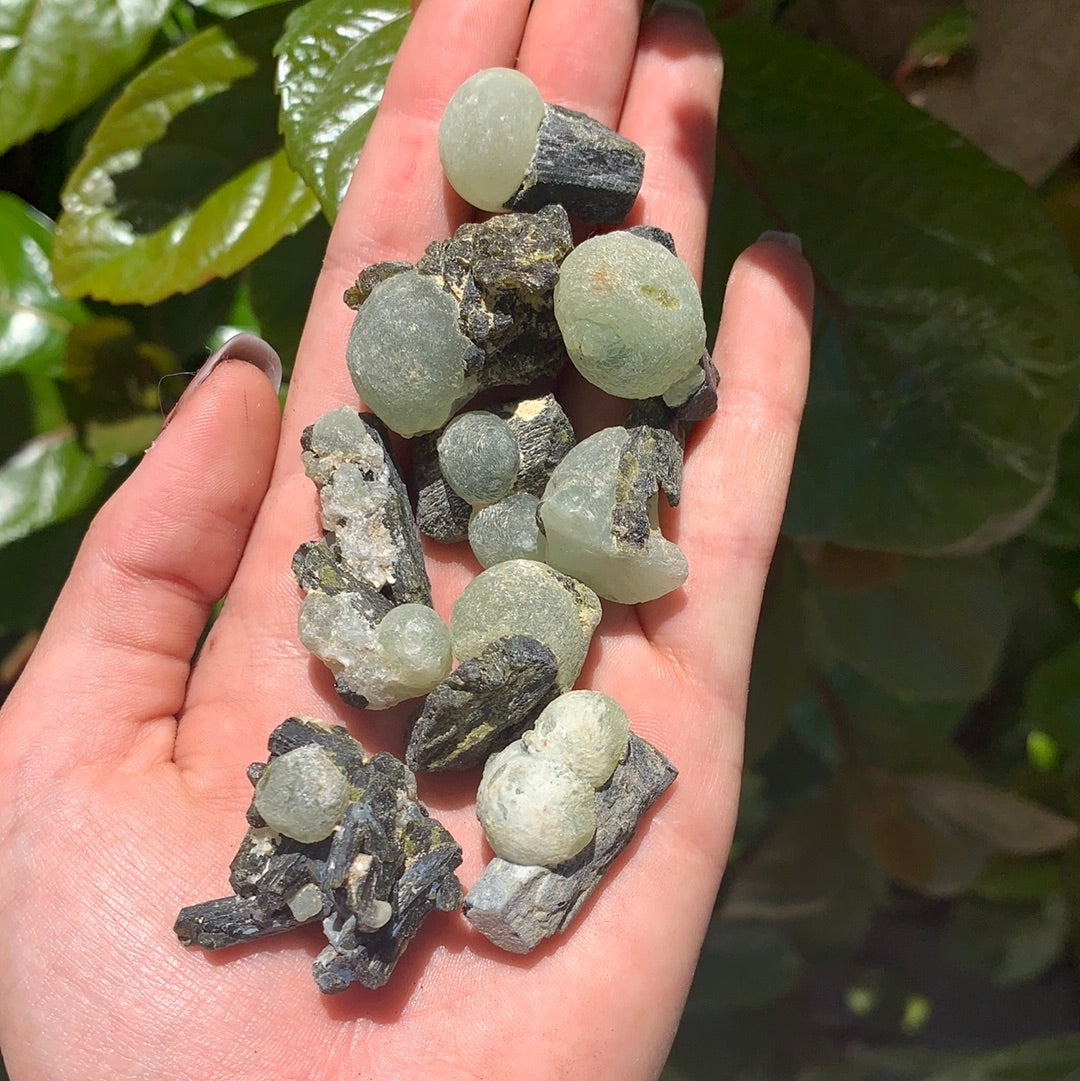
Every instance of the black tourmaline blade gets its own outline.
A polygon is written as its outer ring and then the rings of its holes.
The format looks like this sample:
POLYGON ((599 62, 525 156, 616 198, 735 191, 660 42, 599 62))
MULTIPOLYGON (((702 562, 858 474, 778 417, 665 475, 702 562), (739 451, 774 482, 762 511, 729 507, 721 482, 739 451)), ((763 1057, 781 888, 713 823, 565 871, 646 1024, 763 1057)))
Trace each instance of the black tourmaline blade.
POLYGON ((413 770, 465 769, 482 763, 488 755, 511 741, 523 728, 527 727, 551 697, 559 670, 554 653, 544 645, 530 636, 516 635, 498 639, 476 657, 465 660, 430 693, 412 731, 406 752, 406 761, 413 770))
MULTIPOLYGON (((213 950, 283 932, 320 919, 329 944, 312 965, 314 978, 323 992, 337 992, 356 981, 369 988, 382 986, 431 909, 451 911, 461 903, 461 886, 453 872, 461 861, 461 850, 451 836, 416 799, 415 777, 403 763, 383 752, 370 757, 344 729, 307 718, 290 718, 273 731, 269 741, 270 759, 311 743, 320 746, 349 779, 351 800, 330 837, 310 844, 292 840, 270 829, 250 810, 250 827, 231 866, 230 882, 236 894, 182 908, 173 928, 181 943, 213 950)), ((256 782, 261 772, 258 763, 248 774, 256 782)))

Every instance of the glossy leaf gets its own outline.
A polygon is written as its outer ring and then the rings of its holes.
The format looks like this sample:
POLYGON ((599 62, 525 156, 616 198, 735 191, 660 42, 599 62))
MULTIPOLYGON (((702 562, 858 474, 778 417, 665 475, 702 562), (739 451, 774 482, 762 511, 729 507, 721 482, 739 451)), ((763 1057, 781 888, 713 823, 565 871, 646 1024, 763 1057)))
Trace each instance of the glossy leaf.
POLYGON ((66 339, 72 326, 89 318, 89 314, 80 303, 62 298, 53 285, 49 261, 52 244, 52 222, 16 196, 0 191, 0 372, 19 371, 58 375, 62 368, 66 339))
POLYGON ((904 783, 912 803, 928 816, 963 829, 1003 852, 1016 855, 1036 855, 1057 851, 1074 841, 1080 832, 1076 823, 1052 812, 1046 808, 1011 791, 978 781, 942 775, 925 775, 906 778, 904 783))
POLYGON ((756 23, 728 21, 714 24, 725 54, 725 91, 721 109, 723 190, 744 189, 735 206, 756 200, 757 213, 729 215, 710 252, 710 281, 722 281, 738 248, 755 237, 763 222, 800 233, 817 278, 820 304, 810 391, 785 525, 789 533, 865 548, 924 554, 985 548, 1021 531, 1039 510, 1052 478, 1057 443, 1077 406, 1080 288, 1060 239, 1031 190, 857 64, 822 47, 756 23))
POLYGON ((896 577, 871 588, 839 589, 817 583, 809 599, 819 613, 823 631, 839 655, 858 672, 891 694, 923 701, 969 700, 983 694, 991 685, 1008 630, 1009 604, 996 563, 985 556, 965 559, 906 559, 896 577))
POLYGON ((718 917, 713 920, 705 940, 694 980, 695 1008, 700 1009, 709 1006, 717 1010, 735 1007, 746 1009, 761 1007, 787 994, 796 987, 803 968, 803 959, 781 928, 773 924, 744 921, 731 921, 718 917))
POLYGON ((105 482, 106 472, 78 443, 73 434, 53 433, 33 440, 0 467, 0 547, 72 515, 89 502, 105 482))
POLYGON ((286 30, 275 50, 278 57, 278 86, 281 99, 281 127, 290 162, 316 193, 328 220, 334 220, 382 95, 388 70, 410 21, 410 0, 310 0, 288 18, 286 30))
POLYGON ((0 152, 81 111, 139 61, 171 6, 172 0, 71 0, 8 0, 0 5, 0 142, 0 152))
POLYGON ((214 277, 228 277, 305 223, 318 209, 313 195, 287 163, 274 130, 272 47, 293 4, 284 2, 211 27, 156 60, 131 81, 103 117, 61 194, 64 211, 58 223, 53 258, 55 279, 60 290, 70 296, 89 295, 116 303, 151 303, 173 293, 191 291, 214 277))

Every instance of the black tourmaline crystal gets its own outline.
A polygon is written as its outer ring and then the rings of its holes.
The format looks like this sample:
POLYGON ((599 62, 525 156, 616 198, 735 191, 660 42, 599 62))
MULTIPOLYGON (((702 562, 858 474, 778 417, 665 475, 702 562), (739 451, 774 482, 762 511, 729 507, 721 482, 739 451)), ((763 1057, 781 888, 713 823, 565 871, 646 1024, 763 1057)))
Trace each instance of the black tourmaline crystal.
MULTIPOLYGON (((370 757, 344 729, 306 718, 291 718, 276 728, 269 739, 270 761, 300 747, 319 746, 348 779, 351 797, 336 828, 322 841, 302 844, 268 827, 253 805, 248 812, 249 829, 229 869, 234 895, 182 908, 173 929, 182 943, 212 950, 273 935, 320 919, 328 944, 314 961, 313 975, 321 991, 333 994, 356 982, 373 989, 383 985, 430 910, 453 911, 461 903, 461 887, 454 873, 461 860, 461 850, 451 836, 417 800, 414 774, 402 763, 384 752, 370 757)), ((267 765, 256 762, 247 773, 256 784, 267 765)))

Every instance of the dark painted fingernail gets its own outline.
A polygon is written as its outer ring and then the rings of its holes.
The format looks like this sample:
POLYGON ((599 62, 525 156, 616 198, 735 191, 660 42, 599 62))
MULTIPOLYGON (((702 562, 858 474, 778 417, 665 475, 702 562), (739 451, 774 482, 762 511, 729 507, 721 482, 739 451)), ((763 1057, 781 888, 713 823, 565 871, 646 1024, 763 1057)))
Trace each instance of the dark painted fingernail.
POLYGON ((282 378, 282 367, 279 355, 267 342, 253 334, 242 332, 229 339, 204 362, 163 422, 162 431, 169 424, 179 409, 209 377, 222 362, 236 360, 252 364, 264 373, 276 393, 280 390, 282 378))
POLYGON ((665 13, 676 13, 695 16, 705 22, 705 12, 699 5, 690 0, 655 0, 649 10, 649 17, 665 13))
POLYGON ((776 230, 766 230, 759 235, 758 241, 768 241, 784 245, 800 254, 802 253, 802 245, 800 237, 796 233, 776 230))

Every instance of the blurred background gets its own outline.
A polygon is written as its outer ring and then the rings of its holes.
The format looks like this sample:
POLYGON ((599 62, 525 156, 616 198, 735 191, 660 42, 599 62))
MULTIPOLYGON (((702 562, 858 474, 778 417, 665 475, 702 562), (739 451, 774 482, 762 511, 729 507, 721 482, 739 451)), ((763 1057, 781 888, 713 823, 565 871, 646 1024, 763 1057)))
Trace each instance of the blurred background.
MULTIPOLYGON (((767 591, 752 677, 744 785, 735 847, 665 1081, 1080 1081, 1080 429, 1080 2, 1076 0, 729 0, 702 7, 725 52, 726 76, 705 289, 712 316, 733 256, 767 227, 798 232, 816 275, 818 298, 810 395, 785 524, 767 591)), ((26 662, 91 516, 134 466, 207 352, 240 328, 262 333, 290 366, 330 226, 410 15, 407 0, 49 0, 9 0, 0 13, 0 696, 26 662)))

